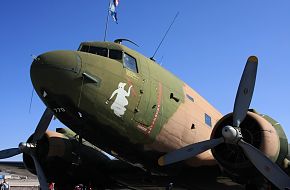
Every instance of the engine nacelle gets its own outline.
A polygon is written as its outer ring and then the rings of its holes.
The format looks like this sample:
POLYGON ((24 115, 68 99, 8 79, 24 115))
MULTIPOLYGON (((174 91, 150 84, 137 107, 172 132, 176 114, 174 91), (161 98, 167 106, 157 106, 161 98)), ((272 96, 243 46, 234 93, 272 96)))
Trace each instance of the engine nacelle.
MULTIPOLYGON (((287 138, 280 124, 271 118, 265 115, 261 115, 253 110, 248 112, 246 117, 240 126, 244 141, 248 142, 264 153, 266 156, 279 165, 283 168, 284 166, 284 161, 287 156, 288 152, 288 143, 287 138)), ((252 180, 257 178, 260 174, 244 154, 242 149, 236 145, 224 143, 212 149, 213 155, 225 172, 234 180, 240 183, 247 183, 252 180)), ((211 138, 217 138, 222 137, 222 129, 228 125, 232 126, 233 118, 233 114, 231 113, 222 118, 215 126, 212 133, 211 138)))
MULTIPOLYGON (((73 158, 72 157, 72 153, 73 147, 71 141, 64 135, 63 134, 52 131, 47 131, 42 139, 37 142, 36 155, 40 163, 44 168, 44 169, 49 168, 50 163, 56 164, 55 163, 56 160, 60 163, 52 167, 57 167, 61 166, 62 170, 67 164, 64 163, 71 163, 73 158)), ((32 159, 29 155, 25 154, 23 154, 23 161, 26 167, 31 173, 36 174, 34 163, 32 159)), ((33 137, 33 136, 34 135, 30 136, 27 142, 31 142, 33 137)))
MULTIPOLYGON (((53 181, 59 185, 63 184, 64 185, 81 183, 90 182, 95 183, 99 183, 99 182, 94 179, 100 179, 100 182, 102 182, 107 179, 104 173, 106 166, 109 162, 110 158, 102 153, 101 150, 95 147, 87 141, 83 141, 81 144, 76 137, 76 134, 68 129, 58 129, 60 133, 52 131, 47 131, 42 139, 37 142, 35 153, 38 160, 43 170, 48 181, 53 181)), ((27 154, 23 154, 23 161, 27 169, 32 173, 36 174, 34 163, 31 157, 27 154)), ((28 142, 32 142, 33 134, 28 140, 28 142)))

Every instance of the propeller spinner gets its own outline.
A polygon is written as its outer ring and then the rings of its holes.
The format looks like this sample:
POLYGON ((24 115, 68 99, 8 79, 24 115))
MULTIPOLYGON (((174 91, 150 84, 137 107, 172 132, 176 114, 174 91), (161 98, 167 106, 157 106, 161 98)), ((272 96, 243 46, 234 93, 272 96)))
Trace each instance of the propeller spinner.
POLYGON ((257 71, 258 61, 257 57, 251 55, 248 59, 241 78, 235 101, 233 113, 233 126, 225 126, 222 131, 222 137, 217 139, 212 139, 205 141, 193 144, 187 146, 177 150, 169 153, 159 158, 158 162, 160 166, 166 165, 188 159, 197 155, 203 152, 213 148, 222 143, 227 143, 236 145, 241 147, 247 157, 260 172, 270 181, 277 187, 282 190, 290 187, 290 179, 288 175, 283 171, 282 171, 278 165, 274 163, 259 150, 250 144, 244 141, 240 128, 240 125, 246 117, 251 101, 254 90, 255 83, 257 71))

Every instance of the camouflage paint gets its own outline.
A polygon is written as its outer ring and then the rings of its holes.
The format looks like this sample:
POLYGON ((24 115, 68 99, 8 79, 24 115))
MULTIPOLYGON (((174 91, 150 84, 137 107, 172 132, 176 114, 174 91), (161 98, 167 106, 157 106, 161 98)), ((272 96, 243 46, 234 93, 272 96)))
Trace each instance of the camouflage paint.
MULTIPOLYGON (((87 116, 93 125, 89 126, 97 130, 88 129, 90 132, 97 133, 99 126, 107 128, 113 133, 119 135, 114 138, 126 138, 133 145, 143 145, 142 151, 152 151, 160 154, 197 142, 209 139, 212 129, 216 122, 222 115, 196 92, 179 79, 156 63, 133 50, 119 44, 106 42, 87 42, 80 45, 88 45, 123 51, 135 58, 137 63, 139 73, 132 72, 124 67, 121 60, 114 60, 109 58, 78 51, 74 52, 68 51, 60 51, 50 52, 39 56, 41 61, 46 63, 34 63, 31 70, 32 81, 38 94, 47 105, 52 108, 56 105, 65 106, 64 102, 59 96, 68 101, 66 110, 72 110, 71 113, 56 113, 59 119, 76 132, 88 127, 86 126, 81 126, 82 115, 87 116), (125 90, 128 91, 129 86, 132 86, 130 96, 127 97, 128 103, 125 114, 120 117, 116 116, 111 108, 115 98, 114 96, 110 101, 111 94, 118 88, 119 83, 126 83, 125 90), (54 96, 53 99, 58 104, 51 104, 46 98, 42 97, 42 89, 46 89, 50 97, 54 96), (55 67, 66 65, 75 69, 73 70, 54 68, 49 72, 48 65, 55 62, 55 67), (210 115, 212 123, 211 127, 205 124, 205 114, 210 115), (70 119, 65 120, 66 114, 70 114, 70 119), (78 121, 72 122, 76 117, 80 117, 78 121), (95 80, 89 80, 86 76, 89 76, 95 80), (196 128, 191 129, 193 122, 196 128), (46 69, 45 73, 40 69, 46 69), (79 115, 73 115, 76 111, 79 115), (70 77, 64 78, 64 75, 70 77), (193 101, 188 98, 189 95, 193 101)), ((193 166, 213 164, 215 163, 209 150, 195 158, 188 161, 193 166)), ((110 139, 110 136, 102 136, 98 135, 106 141, 114 141, 118 142, 118 139, 110 139)), ((134 156, 134 149, 132 153, 134 156)))
MULTIPOLYGON (((199 142, 209 139, 211 134, 212 128, 206 125, 204 121, 205 113, 211 116, 212 120, 212 127, 214 126, 216 121, 221 118, 222 115, 217 111, 206 101, 193 90, 188 86, 184 84, 183 89, 183 96, 185 101, 179 106, 177 110, 173 115, 169 117, 167 122, 163 127, 161 131, 157 136, 155 142, 149 145, 145 145, 147 150, 153 149, 162 152, 169 152, 173 150, 178 149, 187 145, 199 142), (189 96, 188 95, 192 97, 194 101, 186 97, 189 96), (195 125, 194 129, 191 129, 193 123, 195 125)), ((217 164, 209 150, 187 161, 187 163, 193 166, 208 165, 217 164)))
MULTIPOLYGON (((134 143, 144 144, 144 151, 152 150, 164 153, 193 143, 209 139, 212 128, 207 126, 204 121, 205 113, 211 116, 212 122, 212 127, 222 116, 218 111, 193 90, 168 71, 164 70, 161 66, 130 49, 122 47, 123 51, 133 56, 137 59, 139 69, 139 73, 134 73, 126 69, 123 74, 127 76, 127 83, 133 86, 134 96, 128 99, 131 104, 128 109, 133 117, 133 122, 128 121, 132 126, 128 127, 126 131, 122 131, 119 126, 114 127, 121 135, 126 136, 134 143), (178 102, 170 97, 171 93, 179 100, 178 102), (188 99, 187 94, 194 98, 194 102, 188 99), (132 107, 132 102, 137 102, 137 107, 132 107), (191 129, 193 122, 195 125, 195 129, 191 129), (137 113, 142 116, 136 117, 137 113), (137 95, 141 99, 136 99, 137 95)), ((214 164, 216 163, 213 158, 211 152, 208 151, 189 161, 189 163, 194 166, 214 164)), ((108 66, 107 62, 107 67, 102 65, 102 71, 107 73, 114 71, 117 65, 108 66)), ((120 74, 120 79, 115 81, 125 81, 120 74)), ((102 77, 102 81, 109 80, 102 77)), ((93 59, 97 56, 90 55, 93 59)), ((92 63, 97 61, 86 61, 92 63)), ((118 68, 117 72, 123 69, 118 68)), ((110 126, 114 126, 113 122, 110 126)), ((103 85, 106 86, 113 86, 111 85, 103 85)), ((129 113, 127 115, 130 119, 129 113)))
POLYGON ((286 156, 287 156, 289 152, 288 147, 288 142, 287 137, 280 123, 276 121, 272 118, 266 115, 262 115, 262 117, 268 121, 274 127, 279 138, 280 144, 280 150, 278 156, 277 154, 277 158, 276 162, 280 165, 283 165, 284 160, 286 156))

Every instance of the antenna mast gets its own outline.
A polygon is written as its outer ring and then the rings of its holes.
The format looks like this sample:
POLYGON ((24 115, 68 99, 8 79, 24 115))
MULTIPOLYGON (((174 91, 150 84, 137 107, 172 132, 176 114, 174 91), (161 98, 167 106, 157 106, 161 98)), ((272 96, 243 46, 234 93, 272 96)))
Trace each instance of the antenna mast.
POLYGON ((177 12, 169 27, 163 37, 161 41, 158 46, 153 55, 153 56, 149 59, 154 60, 154 57, 162 44, 164 40, 171 28, 179 14, 179 12, 177 12))
POLYGON ((106 11, 108 11, 107 14, 106 21, 105 30, 104 37, 104 41, 106 41, 108 26, 109 13, 110 11, 109 10, 111 1, 109 0, 108 10, 106 11))

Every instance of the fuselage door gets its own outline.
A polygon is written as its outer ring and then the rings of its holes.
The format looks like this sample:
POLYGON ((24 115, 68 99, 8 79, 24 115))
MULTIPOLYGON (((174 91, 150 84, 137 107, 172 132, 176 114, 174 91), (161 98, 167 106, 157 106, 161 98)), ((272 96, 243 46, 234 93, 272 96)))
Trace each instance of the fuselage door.
POLYGON ((150 64, 150 62, 146 59, 142 59, 142 61, 140 65, 139 63, 140 70, 139 71, 142 78, 142 83, 140 86, 139 95, 139 99, 137 103, 134 116, 134 120, 140 124, 145 127, 149 127, 151 124, 155 113, 157 108, 157 103, 153 100, 157 99, 157 87, 154 81, 150 80, 149 69, 148 64, 150 64))

